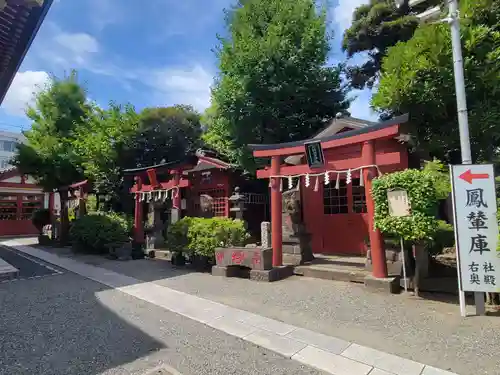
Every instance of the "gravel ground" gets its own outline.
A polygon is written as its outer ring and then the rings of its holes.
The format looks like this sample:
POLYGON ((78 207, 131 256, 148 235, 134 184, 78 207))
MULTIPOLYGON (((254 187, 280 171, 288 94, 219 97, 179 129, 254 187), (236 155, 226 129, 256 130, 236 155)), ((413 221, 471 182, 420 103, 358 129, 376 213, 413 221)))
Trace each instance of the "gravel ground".
POLYGON ((216 277, 207 274, 175 270, 164 260, 146 260, 126 262, 116 262, 101 260, 99 266, 145 281, 154 281, 158 284, 299 326, 337 337, 465 375, 500 374, 500 318, 493 316, 461 318, 457 304, 437 301, 416 299, 407 295, 386 295, 369 291, 361 285, 297 277, 273 283, 258 283, 247 280, 216 277))
POLYGON ((207 374, 236 375, 304 374, 319 375, 324 373, 302 366, 298 363, 183 317, 76 275, 68 273, 59 276, 0 284, 0 375, 92 375, 96 374, 117 375, 150 373, 153 368, 163 364, 170 366, 184 375, 203 375, 207 374))

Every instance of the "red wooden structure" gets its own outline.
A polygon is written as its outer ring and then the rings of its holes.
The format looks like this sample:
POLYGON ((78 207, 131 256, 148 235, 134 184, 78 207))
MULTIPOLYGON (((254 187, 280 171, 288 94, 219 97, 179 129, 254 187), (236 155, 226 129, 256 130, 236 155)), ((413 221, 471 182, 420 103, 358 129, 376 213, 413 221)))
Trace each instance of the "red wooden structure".
POLYGON ((230 210, 228 198, 231 194, 235 181, 231 165, 213 156, 207 152, 199 150, 195 155, 189 156, 182 160, 140 168, 125 170, 126 174, 134 176, 135 183, 131 191, 135 196, 134 233, 134 240, 138 243, 144 243, 144 230, 143 226, 144 218, 144 201, 155 200, 167 200, 171 201, 170 215, 176 214, 178 219, 185 215, 190 216, 197 216, 201 213, 200 206, 200 196, 210 196, 212 215, 217 216, 230 217, 230 210))
POLYGON ((358 121, 340 119, 311 140, 276 144, 249 145, 255 158, 271 158, 271 166, 257 172, 257 178, 270 179, 271 195, 271 220, 273 259, 273 266, 282 266, 282 191, 291 176, 295 184, 300 180, 300 188, 304 222, 308 231, 312 236, 312 245, 314 253, 349 254, 361 255, 366 253, 366 241, 369 237, 373 266, 373 275, 378 278, 387 276, 387 268, 381 233, 373 228, 374 203, 370 194, 371 180, 379 174, 408 168, 408 154, 406 145, 402 143, 401 125, 407 121, 408 116, 403 116, 381 123, 366 123, 362 126, 357 126, 358 121), (325 163, 322 167, 311 169, 305 159, 305 144, 311 141, 319 141, 324 153, 325 163), (330 131, 332 127, 337 127, 335 131, 330 131), (296 165, 290 165, 291 160, 296 165))
POLYGON ((20 174, 16 168, 11 168, 0 172, 0 236, 34 235, 38 234, 37 229, 32 225, 31 218, 33 211, 40 208, 51 208, 53 205, 53 193, 47 193, 42 190, 31 177, 20 174))

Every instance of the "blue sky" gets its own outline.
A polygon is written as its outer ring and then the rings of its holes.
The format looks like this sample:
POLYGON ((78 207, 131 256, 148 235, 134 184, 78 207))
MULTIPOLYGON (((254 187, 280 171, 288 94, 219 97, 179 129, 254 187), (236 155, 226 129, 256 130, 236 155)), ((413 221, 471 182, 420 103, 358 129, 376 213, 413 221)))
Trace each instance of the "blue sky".
MULTIPOLYGON (((201 112, 209 105, 210 89, 216 70, 216 62, 213 49, 217 44, 216 34, 224 32, 223 11, 233 0, 55 0, 0 109, 0 130, 19 131, 29 127, 29 122, 24 113, 27 104, 32 101, 33 93, 44 84, 51 73, 60 77, 74 68, 78 70, 80 79, 86 86, 91 99, 104 107, 111 100, 121 103, 131 103, 139 109, 148 106, 180 104, 191 104, 201 112)), ((330 21, 336 37, 333 42, 332 61, 343 60, 340 43, 342 32, 349 25, 353 9, 368 0, 330 0, 330 21)), ((376 118, 369 108, 370 92, 356 92, 357 99, 350 108, 353 116, 372 120, 376 118)))

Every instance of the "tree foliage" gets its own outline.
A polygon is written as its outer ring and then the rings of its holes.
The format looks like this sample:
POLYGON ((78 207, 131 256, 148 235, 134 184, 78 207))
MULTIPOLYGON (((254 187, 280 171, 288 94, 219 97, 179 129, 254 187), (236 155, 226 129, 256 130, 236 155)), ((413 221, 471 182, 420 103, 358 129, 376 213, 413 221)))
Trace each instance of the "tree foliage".
POLYGON ((73 146, 82 159, 82 165, 85 175, 93 184, 95 191, 99 194, 111 194, 119 189, 123 181, 122 169, 126 168, 124 155, 129 149, 133 139, 137 133, 139 125, 139 116, 133 107, 129 105, 123 107, 111 102, 108 109, 103 109, 96 106, 89 106, 87 112, 87 119, 85 125, 77 129, 73 146))
POLYGON ((362 54, 367 56, 359 65, 352 65, 347 67, 348 79, 354 88, 361 89, 365 87, 372 88, 379 77, 383 59, 386 55, 389 48, 401 41, 408 41, 413 35, 419 24, 417 14, 434 3, 439 4, 442 0, 428 0, 423 4, 411 7, 408 0, 398 7, 395 0, 370 0, 368 4, 360 5, 354 12, 351 26, 344 33, 342 47, 349 59, 358 54, 362 54))
POLYGON ((45 88, 37 94, 34 106, 27 109, 27 116, 32 122, 32 128, 24 133, 27 139, 26 144, 19 145, 13 164, 23 173, 34 177, 43 188, 49 191, 71 184, 83 178, 83 170, 81 164, 81 158, 72 145, 75 138, 77 128, 86 122, 87 106, 86 90, 78 83, 76 72, 72 72, 69 76, 63 79, 52 78, 45 88))
MULTIPOLYGON (((453 66, 452 47, 449 26, 445 24, 430 24, 419 28, 410 40, 391 48, 383 63, 383 71, 378 91, 373 97, 372 104, 377 110, 392 114, 410 112, 411 120, 418 145, 429 151, 430 155, 447 162, 459 162, 460 149, 453 66)), ((497 156, 500 139, 500 60, 500 0, 462 0, 461 5, 463 52, 472 152, 479 161, 490 161, 497 156)))
POLYGON ((195 152, 201 145, 201 115, 190 106, 184 105, 176 105, 169 107, 147 108, 142 111, 139 118, 139 125, 138 130, 131 143, 128 157, 134 165, 129 167, 142 167, 161 163, 163 161, 172 161, 181 159, 187 154, 195 152))
POLYGON ((314 0, 240 0, 234 8, 227 13, 227 38, 220 38, 220 45, 217 51, 220 72, 212 91, 212 105, 205 118, 208 129, 203 139, 213 148, 233 162, 238 163, 249 170, 253 169, 253 160, 245 148, 250 143, 271 143, 297 140, 307 138, 320 129, 339 112, 345 112, 350 104, 345 98, 346 90, 341 84, 340 67, 326 66, 330 38, 327 34, 324 9, 318 13, 314 0))

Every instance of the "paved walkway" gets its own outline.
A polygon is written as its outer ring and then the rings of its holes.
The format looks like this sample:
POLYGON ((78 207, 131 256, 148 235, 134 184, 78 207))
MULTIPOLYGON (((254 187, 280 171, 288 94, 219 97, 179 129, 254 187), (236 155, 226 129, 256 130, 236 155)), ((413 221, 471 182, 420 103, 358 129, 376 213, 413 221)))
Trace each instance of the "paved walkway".
POLYGON ((30 246, 24 246, 19 242, 12 240, 4 242, 5 245, 12 246, 24 253, 38 258, 118 290, 129 295, 156 305, 257 345, 268 349, 312 367, 336 375, 452 375, 452 373, 338 338, 326 335, 307 329, 288 324, 256 314, 186 293, 152 282, 147 282, 109 270, 62 257, 30 246))

